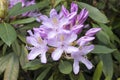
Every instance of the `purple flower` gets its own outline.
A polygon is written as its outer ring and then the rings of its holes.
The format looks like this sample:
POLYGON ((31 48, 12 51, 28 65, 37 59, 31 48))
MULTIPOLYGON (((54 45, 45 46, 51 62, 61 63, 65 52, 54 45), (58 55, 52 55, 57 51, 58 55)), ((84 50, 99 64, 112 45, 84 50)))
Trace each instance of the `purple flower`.
POLYGON ((71 56, 74 60, 73 67, 73 72, 76 74, 78 74, 80 67, 79 66, 79 62, 81 62, 86 65, 87 68, 90 69, 93 67, 92 63, 87 59, 86 55, 94 49, 94 45, 87 45, 89 46, 85 46, 81 47, 80 45, 79 51, 72 53, 71 56))
POLYGON ((77 40, 77 43, 81 46, 83 46, 87 44, 91 41, 95 39, 95 37, 84 36, 80 38, 77 40))
POLYGON ((85 35, 88 36, 93 36, 102 29, 100 28, 92 28, 88 30, 85 35))
POLYGON ((65 53, 65 54, 74 52, 78 51, 78 48, 77 48, 73 46, 71 46, 71 43, 77 39, 77 35, 73 33, 71 34, 58 34, 55 38, 51 39, 48 41, 48 45, 52 46, 56 48, 54 52, 53 51, 52 56, 53 60, 59 60, 62 54, 65 53))
POLYGON ((87 59, 87 54, 91 52, 94 48, 94 45, 91 44, 91 41, 95 39, 94 35, 99 31, 102 29, 98 28, 92 28, 87 31, 83 37, 82 35, 79 39, 77 35, 81 33, 83 28, 85 27, 84 23, 88 16, 88 12, 85 8, 81 10, 81 11, 77 16, 78 9, 78 5, 72 2, 70 11, 68 10, 67 10, 63 5, 61 10, 59 14, 55 9, 53 9, 50 11, 50 15, 49 17, 45 15, 40 14, 40 15, 35 14, 31 13, 30 15, 31 15, 37 18, 38 21, 42 23, 41 24, 39 28, 33 28, 34 35, 31 30, 27 32, 31 35, 27 37, 27 42, 33 46, 29 48, 31 50, 28 56, 28 59, 31 60, 35 59, 38 56, 40 56, 42 64, 47 62, 46 55, 47 50, 49 53, 48 47, 49 45, 49 48, 54 48, 53 52, 52 52, 51 56, 54 61, 56 61, 60 59, 62 55, 66 55, 62 57, 66 57, 64 58, 72 57, 70 58, 74 59, 73 68, 74 73, 77 74, 78 74, 80 68, 79 63, 80 62, 81 62, 89 69, 91 69, 93 66, 91 62, 87 59))
POLYGON ((47 61, 46 57, 46 53, 48 49, 47 45, 47 41, 42 39, 39 33, 38 32, 34 32, 34 33, 33 35, 32 31, 29 30, 28 33, 31 35, 27 37, 27 42, 33 46, 33 47, 28 48, 31 50, 29 54, 28 53, 28 58, 29 60, 33 60, 34 59, 38 56, 40 57, 42 63, 46 63, 47 61))
POLYGON ((48 18, 48 17, 44 15, 40 17, 41 20, 43 25, 46 26, 44 28, 48 30, 47 34, 48 32, 48 39, 53 38, 59 33, 61 33, 63 30, 64 32, 63 27, 63 26, 69 23, 67 18, 63 17, 61 19, 59 15, 58 15, 56 10, 54 9, 53 8, 50 12, 50 18, 48 18))

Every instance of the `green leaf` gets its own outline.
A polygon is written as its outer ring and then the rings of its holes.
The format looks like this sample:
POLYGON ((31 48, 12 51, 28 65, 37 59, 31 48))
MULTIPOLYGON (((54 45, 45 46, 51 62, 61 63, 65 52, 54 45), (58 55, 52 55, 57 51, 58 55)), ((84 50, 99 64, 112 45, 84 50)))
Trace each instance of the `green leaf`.
POLYGON ((43 80, 49 71, 50 71, 51 67, 49 67, 43 71, 37 78, 36 80, 43 80))
POLYGON ((100 80, 102 73, 103 68, 103 64, 102 61, 100 61, 97 66, 94 73, 93 78, 93 80, 100 80))
POLYGON ((22 44, 21 48, 20 59, 20 63, 23 70, 24 68, 24 66, 28 63, 27 54, 28 56, 28 51, 24 45, 22 44))
POLYGON ((36 59, 34 60, 29 62, 24 65, 26 66, 22 67, 26 70, 35 70, 41 67, 43 67, 43 66, 40 62, 40 60, 36 59))
POLYGON ((7 49, 7 45, 5 43, 3 46, 2 52, 3 56, 5 54, 7 49))
POLYGON ((32 18, 29 18, 18 20, 11 22, 11 24, 23 24, 30 23, 36 20, 37 19, 30 17, 32 18))
POLYGON ((78 80, 85 80, 85 78, 83 74, 81 73, 83 72, 80 72, 78 80))
POLYGON ((22 3, 18 3, 15 5, 9 10, 7 18, 8 17, 12 15, 16 12, 20 10, 22 7, 22 3))
POLYGON ((95 47, 93 51, 90 53, 99 54, 108 54, 113 52, 117 49, 112 49, 102 45, 95 45, 95 47))
POLYGON ((100 55, 100 59, 102 60, 103 64, 103 72, 106 78, 106 80, 112 80, 113 72, 113 63, 111 54, 103 54, 105 55, 100 55))
POLYGON ((89 11, 89 14, 90 18, 91 18, 96 21, 102 23, 108 23, 109 22, 106 16, 102 13, 96 8, 88 4, 80 2, 77 2, 79 7, 82 9, 85 8, 89 11))
POLYGON ((21 51, 20 50, 20 45, 19 45, 17 40, 12 44, 12 48, 15 54, 16 53, 18 55, 20 55, 21 51))
POLYGON ((17 36, 16 37, 16 32, 14 28, 9 24, 7 23, 3 23, 5 24, 0 24, 0 36, 3 41, 9 46, 15 41, 17 36))
POLYGON ((0 58, 0 74, 3 73, 3 72, 6 68, 9 61, 8 59, 11 57, 11 54, 9 54, 0 58))
POLYGON ((71 73, 72 69, 72 67, 71 63, 67 61, 63 61, 61 60, 58 67, 61 73, 66 74, 67 74, 71 73))
POLYGON ((10 56, 8 62, 4 75, 4 80, 17 80, 19 71, 19 62, 18 57, 13 53, 9 53, 12 54, 11 58, 10 56))

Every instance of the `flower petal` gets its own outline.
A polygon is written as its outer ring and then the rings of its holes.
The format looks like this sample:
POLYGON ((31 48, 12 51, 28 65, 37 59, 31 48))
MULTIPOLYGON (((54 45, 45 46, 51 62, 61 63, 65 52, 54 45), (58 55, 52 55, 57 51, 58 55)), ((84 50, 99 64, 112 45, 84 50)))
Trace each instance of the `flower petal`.
POLYGON ((76 47, 72 46, 67 46, 69 47, 65 47, 65 51, 68 53, 71 53, 79 51, 80 50, 76 47))
POLYGON ((85 35, 88 36, 94 36, 97 32, 101 30, 101 28, 92 28, 88 30, 85 35))
POLYGON ((78 5, 73 2, 71 4, 71 10, 69 11, 73 12, 77 12, 78 10, 78 5))
POLYGON ((27 57, 28 57, 28 60, 32 60, 36 58, 37 56, 41 54, 41 49, 39 48, 33 48, 30 52, 27 57))
POLYGON ((63 52, 63 49, 61 48, 57 48, 52 54, 53 61, 54 60, 56 61, 59 60, 63 52))
POLYGON ((53 8, 50 12, 50 18, 52 18, 58 15, 56 10, 54 9, 53 8))
POLYGON ((40 60, 41 58, 41 63, 47 63, 46 52, 46 50, 44 50, 42 54, 39 56, 41 57, 40 60))
POLYGON ((71 43, 77 39, 77 35, 75 33, 71 33, 65 36, 66 41, 65 39, 66 44, 70 44, 71 43))
POLYGON ((80 59, 81 62, 85 64, 88 69, 90 69, 94 66, 92 64, 88 59, 81 56, 80 59))
POLYGON ((82 52, 84 56, 85 55, 92 51, 94 49, 94 45, 90 45, 89 46, 85 46, 82 48, 82 52))
POLYGON ((32 45, 37 47, 38 46, 40 45, 38 44, 36 39, 35 38, 30 36, 31 37, 27 37, 26 39, 27 43, 31 44, 32 45))
POLYGON ((78 74, 80 66, 79 68, 79 61, 74 60, 73 67, 73 72, 76 74, 78 74))
POLYGON ((81 46, 83 46, 89 42, 95 39, 95 37, 84 36, 82 37, 81 38, 77 40, 77 43, 81 46))

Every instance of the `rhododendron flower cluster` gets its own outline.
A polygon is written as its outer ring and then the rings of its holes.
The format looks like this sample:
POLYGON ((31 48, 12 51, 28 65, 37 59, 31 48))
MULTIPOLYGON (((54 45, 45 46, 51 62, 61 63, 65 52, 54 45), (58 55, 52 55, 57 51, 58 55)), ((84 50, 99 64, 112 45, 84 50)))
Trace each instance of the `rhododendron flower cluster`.
POLYGON ((86 55, 94 49, 94 45, 90 43, 92 42, 91 41, 95 39, 95 36, 94 36, 97 32, 101 30, 100 28, 92 28, 87 31, 86 31, 84 35, 81 34, 85 26, 84 23, 88 16, 88 12, 85 8, 80 11, 82 12, 78 13, 78 5, 72 2, 70 11, 68 10, 67 10, 63 5, 61 10, 59 13, 54 9, 53 8, 50 12, 50 16, 42 15, 39 17, 41 21, 41 24, 39 28, 33 28, 33 30, 30 30, 28 31, 29 35, 26 39, 28 44, 30 44, 33 46, 28 46, 28 48, 30 51, 30 53, 28 55, 28 59, 31 60, 35 59, 38 55, 40 57, 41 61, 41 63, 47 63, 47 59, 46 54, 51 52, 52 51, 48 51, 53 48, 53 50, 51 54, 52 59, 55 61, 59 60, 62 56, 63 57, 67 59, 70 58, 74 60, 73 67, 73 72, 76 74, 78 74, 79 70, 79 62, 81 62, 86 65, 87 68, 90 69, 93 67, 92 63, 88 60, 86 55))

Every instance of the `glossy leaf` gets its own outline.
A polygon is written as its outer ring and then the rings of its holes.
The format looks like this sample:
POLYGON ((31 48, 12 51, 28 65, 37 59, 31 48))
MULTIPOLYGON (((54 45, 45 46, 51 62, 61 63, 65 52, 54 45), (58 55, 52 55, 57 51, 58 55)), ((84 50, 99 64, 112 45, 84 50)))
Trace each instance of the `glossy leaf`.
POLYGON ((51 68, 50 66, 42 72, 37 78, 36 80, 44 80, 45 77, 51 68))
POLYGON ((5 24, 0 24, 0 36, 3 41, 9 46, 15 41, 17 36, 16 37, 16 32, 14 28, 9 24, 7 23, 3 23, 5 24))
POLYGON ((10 56, 8 62, 4 75, 4 80, 17 80, 19 71, 19 62, 18 57, 13 53, 9 53, 12 54, 11 57, 10 56))
POLYGON ((24 69, 24 66, 28 63, 28 59, 27 58, 28 52, 25 46, 22 44, 21 48, 20 46, 21 50, 20 48, 21 51, 20 56, 20 64, 23 69, 24 69))
POLYGON ((78 80, 85 80, 85 78, 82 72, 80 72, 78 80))
POLYGON ((11 54, 9 54, 0 58, 0 74, 3 73, 3 72, 6 68, 9 61, 9 59, 11 56, 11 54))
POLYGON ((25 64, 25 66, 23 68, 26 70, 35 70, 43 66, 40 62, 41 61, 37 59, 32 61, 31 61, 25 64))
POLYGON ((99 54, 108 54, 113 52, 117 49, 112 49, 102 45, 95 45, 95 47, 93 51, 90 53, 99 54))
POLYGON ((61 60, 58 67, 61 73, 66 74, 67 74, 71 73, 72 69, 72 67, 71 63, 67 61, 63 61, 61 60))
POLYGON ((100 61, 97 66, 96 68, 93 76, 93 80, 100 80, 102 73, 103 69, 103 65, 102 61, 100 61))
POLYGON ((20 50, 20 46, 17 40, 12 44, 12 48, 15 54, 16 53, 18 55, 20 55, 21 51, 20 50))
POLYGON ((37 19, 30 17, 32 18, 20 19, 22 20, 17 20, 13 22, 10 23, 12 24, 23 24, 30 23, 36 20, 37 19))
POLYGON ((96 21, 102 23, 108 23, 108 21, 107 17, 96 8, 88 4, 81 2, 77 2, 79 6, 81 9, 86 8, 89 12, 89 14, 90 18, 91 18, 96 21))
POLYGON ((105 76, 106 80, 111 80, 113 75, 113 63, 112 59, 111 54, 103 54, 105 55, 100 55, 100 59, 102 60, 103 64, 103 72, 105 76))

